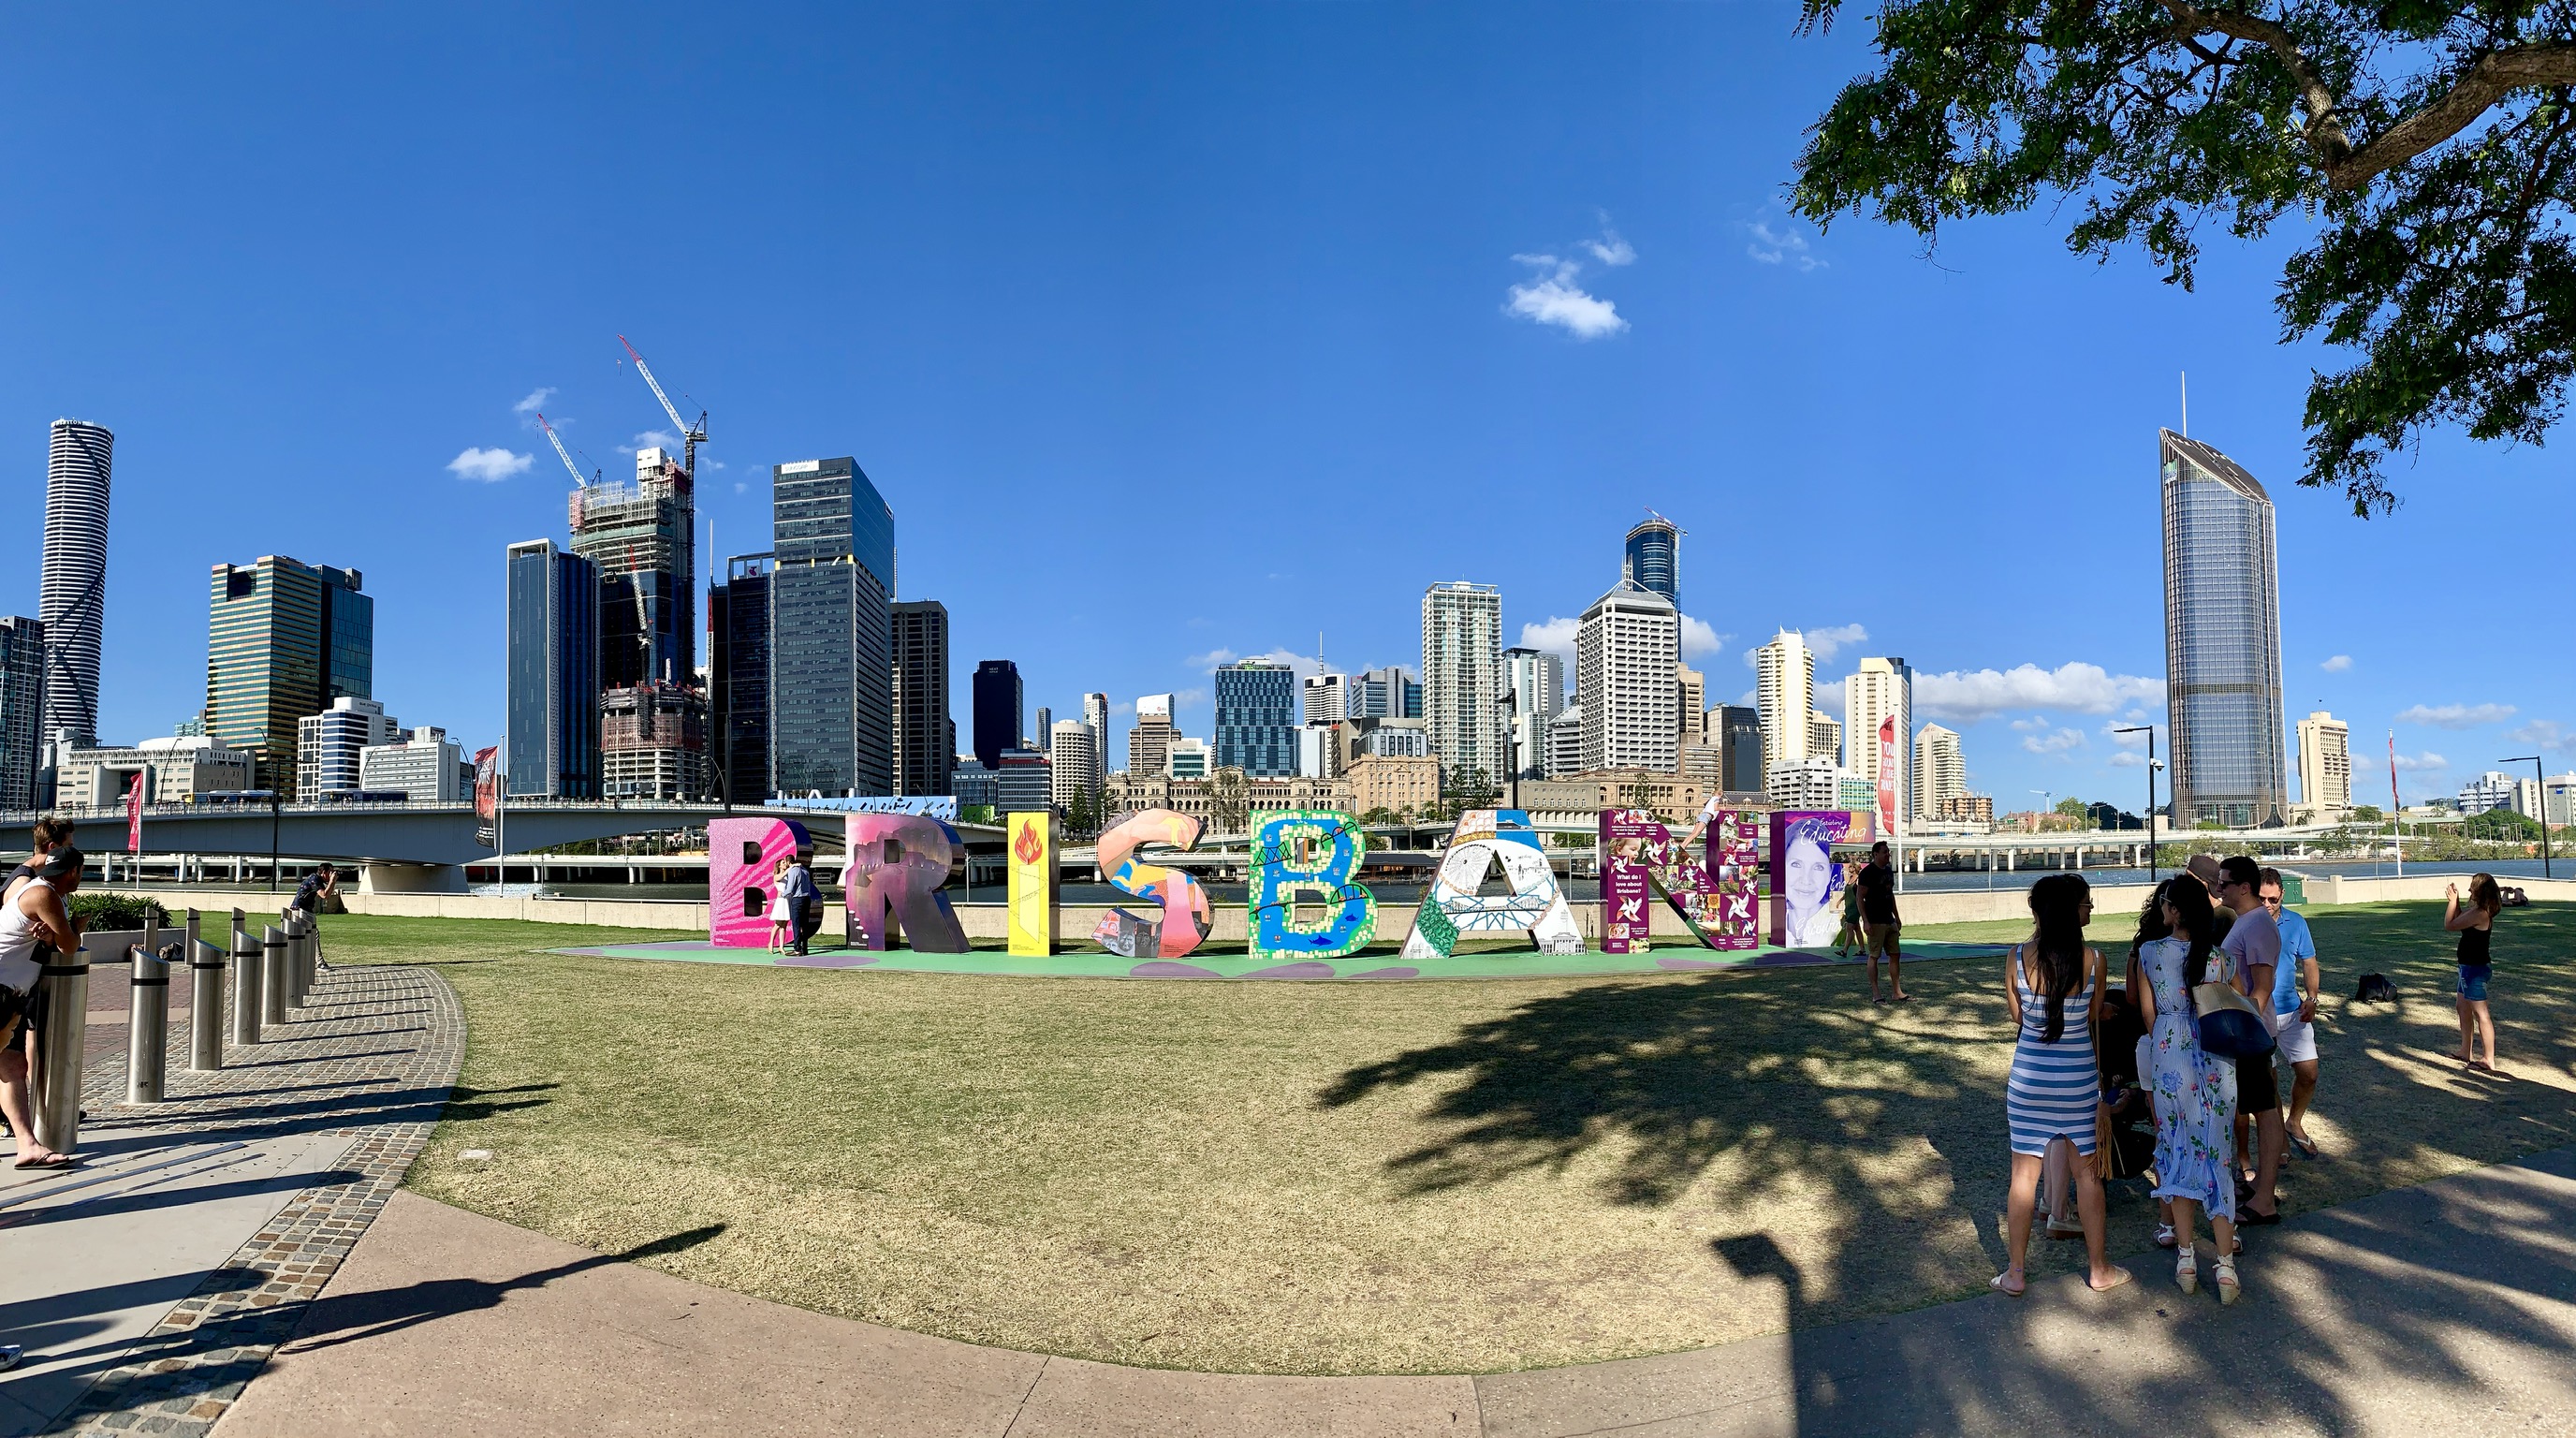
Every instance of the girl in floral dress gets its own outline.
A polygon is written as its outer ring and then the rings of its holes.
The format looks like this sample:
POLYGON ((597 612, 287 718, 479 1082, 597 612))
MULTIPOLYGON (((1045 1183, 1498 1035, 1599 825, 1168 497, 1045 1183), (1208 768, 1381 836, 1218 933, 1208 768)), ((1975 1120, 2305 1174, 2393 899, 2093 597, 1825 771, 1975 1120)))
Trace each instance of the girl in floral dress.
POLYGON ((2229 1161, 2237 1100, 2235 1064, 2203 1054, 2197 1038, 2197 1015, 2189 996, 2192 987, 2210 978, 2214 925, 2208 890, 2188 873, 2165 883, 2161 891, 2162 911, 2171 935, 2142 945, 2138 963, 2145 979, 2144 1016, 2151 1025, 2148 1081, 2157 1120, 2156 1197, 2169 1200, 2177 1243, 2176 1283, 2186 1294, 2196 1291, 2199 1271, 2193 1240, 2198 1212, 2206 1208, 2216 1240, 2215 1277, 2222 1303, 2233 1303, 2240 1294, 2234 1227, 2235 1187, 2229 1161))

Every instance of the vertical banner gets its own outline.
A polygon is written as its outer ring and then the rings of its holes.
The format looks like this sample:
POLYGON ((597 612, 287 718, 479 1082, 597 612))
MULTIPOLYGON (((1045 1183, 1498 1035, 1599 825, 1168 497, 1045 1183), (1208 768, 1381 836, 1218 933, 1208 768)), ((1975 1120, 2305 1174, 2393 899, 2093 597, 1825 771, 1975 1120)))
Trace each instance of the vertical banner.
POLYGON ((1867 835, 1868 814, 1855 811, 1783 811, 1772 813, 1772 943, 1782 948, 1820 948, 1830 946, 1839 927, 1841 897, 1846 881, 1844 866, 1832 857, 1835 846, 1867 835))
POLYGON ((498 751, 496 746, 480 749, 475 756, 475 776, 474 799, 477 821, 476 842, 486 847, 496 846, 496 807, 499 777, 496 759, 498 751))
POLYGON ((813 848, 805 826, 793 821, 762 817, 712 819, 709 824, 709 907, 711 943, 720 948, 767 947, 772 923, 779 918, 778 869, 780 862, 813 848))
POLYGON ((1202 830, 1201 820, 1166 809, 1149 809, 1121 818, 1096 840, 1096 860, 1108 883, 1123 893, 1156 903, 1157 914, 1151 918, 1115 907, 1101 918, 1092 938, 1108 952, 1130 958, 1177 959, 1195 950, 1213 930, 1212 908, 1204 888, 1188 873, 1138 860, 1136 850, 1146 843, 1163 843, 1185 851, 1194 846, 1202 830))
POLYGON ((1050 956, 1057 940, 1060 875, 1051 811, 1009 812, 1005 825, 1009 837, 1006 899, 1008 953, 1017 956, 1050 956))
POLYGON ((140 855, 140 832, 143 798, 146 774, 139 770, 134 776, 127 797, 128 837, 128 855, 140 855))
POLYGON ((1248 922, 1249 953, 1255 960, 1285 956, 1320 959, 1344 956, 1364 948, 1374 938, 1378 908, 1373 891, 1352 881, 1366 848, 1365 834, 1348 814, 1323 809, 1254 812, 1248 922), (1322 913, 1312 921, 1299 917, 1299 900, 1318 905, 1322 913))
POLYGON ((1879 725, 1877 783, 1878 833, 1892 836, 1897 834, 1897 787, 1899 767, 1896 756, 1896 721, 1891 714, 1882 718, 1879 725))
POLYGON ((1766 817, 1762 810, 1714 809, 1707 816, 1707 863, 1716 885, 1718 909, 1717 923, 1708 937, 1712 947, 1722 950, 1749 950, 1759 947, 1762 932, 1757 908, 1760 884, 1760 827, 1766 817))

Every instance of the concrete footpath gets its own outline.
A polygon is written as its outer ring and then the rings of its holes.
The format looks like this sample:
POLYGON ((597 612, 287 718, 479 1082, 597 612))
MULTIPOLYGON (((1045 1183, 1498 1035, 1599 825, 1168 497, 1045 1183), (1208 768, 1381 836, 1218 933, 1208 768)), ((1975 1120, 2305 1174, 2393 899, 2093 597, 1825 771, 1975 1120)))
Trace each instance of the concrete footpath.
MULTIPOLYGON (((2076 1434, 2464 1434, 2576 1432, 2576 1148, 2302 1216, 2253 1236, 2245 1299, 2232 1309, 2175 1290, 2166 1260, 2138 1260, 2139 1283, 2099 1296, 2072 1279, 2039 1284, 2021 1301, 1989 1296, 1889 1317, 1654 1358, 1486 1377, 1274 1378, 1146 1370, 983 1348, 837 1319, 692 1284, 414 1196, 397 1192, 258 1379, 216 1427, 217 1438, 321 1438, 325 1435, 577 1434, 1190 1435, 1559 1435, 2076 1434)), ((1757 1236, 1727 1242, 1730 1260, 1760 1266, 1757 1236)))

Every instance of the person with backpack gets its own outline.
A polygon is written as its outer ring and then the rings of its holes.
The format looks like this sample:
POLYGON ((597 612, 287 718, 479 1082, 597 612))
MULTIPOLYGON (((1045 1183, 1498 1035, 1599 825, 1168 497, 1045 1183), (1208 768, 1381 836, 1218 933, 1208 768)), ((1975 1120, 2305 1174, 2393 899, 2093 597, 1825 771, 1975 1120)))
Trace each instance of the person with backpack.
POLYGON ((2167 934, 2139 945, 2140 1003, 2150 1025, 2150 1074, 2145 1076, 2156 1113, 2155 1195, 2168 1206, 2176 1256, 2175 1282, 2187 1295, 2197 1290, 2199 1271, 2194 1236, 2199 1213, 2207 1212, 2215 1239, 2214 1278, 2223 1305, 2235 1302, 2241 1291, 2235 1230, 2236 1191, 2231 1139, 2236 1107, 2237 1065, 2201 1049, 2191 990, 2209 980, 2212 955, 2212 910, 2207 890, 2196 877, 2184 873, 2160 886, 2158 897, 2167 934))

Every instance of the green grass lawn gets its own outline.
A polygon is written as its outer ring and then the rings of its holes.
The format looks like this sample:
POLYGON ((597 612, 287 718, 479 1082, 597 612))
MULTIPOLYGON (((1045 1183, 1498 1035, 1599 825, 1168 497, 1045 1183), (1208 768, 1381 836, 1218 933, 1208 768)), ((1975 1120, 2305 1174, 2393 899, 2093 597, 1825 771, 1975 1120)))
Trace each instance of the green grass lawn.
MULTIPOLYGON (((335 959, 432 963, 464 996, 471 1108, 453 1109, 409 1178, 420 1193, 606 1251, 718 1224, 714 1240, 649 1261, 682 1276, 816 1309, 974 1341, 1130 1363, 1280 1373, 1486 1371, 1652 1353, 1905 1308, 1977 1291, 2000 1264, 2009 1024, 1991 963, 1912 965, 1913 1005, 1873 1009, 1855 968, 1474 983, 1283 984, 984 978, 634 962, 544 952, 641 934, 532 925, 347 916, 328 921, 335 959)), ((2288 1169, 2286 1207, 2311 1208, 2568 1143, 2576 1115, 2576 905, 2511 911, 2498 923, 2496 1004, 2511 1081, 2468 1077, 2442 1059, 2457 1040, 2437 905, 2314 910, 2330 995, 2315 1132, 2329 1156, 2288 1169), (2371 969, 2397 979, 2400 1005, 2347 1007, 2354 977, 2371 969)), ((2128 1196, 2113 1203, 2115 1249, 2145 1249, 2152 1209, 2128 1196)), ((2102 915, 2094 933, 2118 955, 2133 916, 2102 915)), ((2038 1244, 2041 1271, 2072 1268, 2081 1246, 2038 1244)), ((1920 937, 2009 937, 1958 925, 1920 937)), ((2259 1230, 2246 1281, 2263 1282, 2259 1230)))

